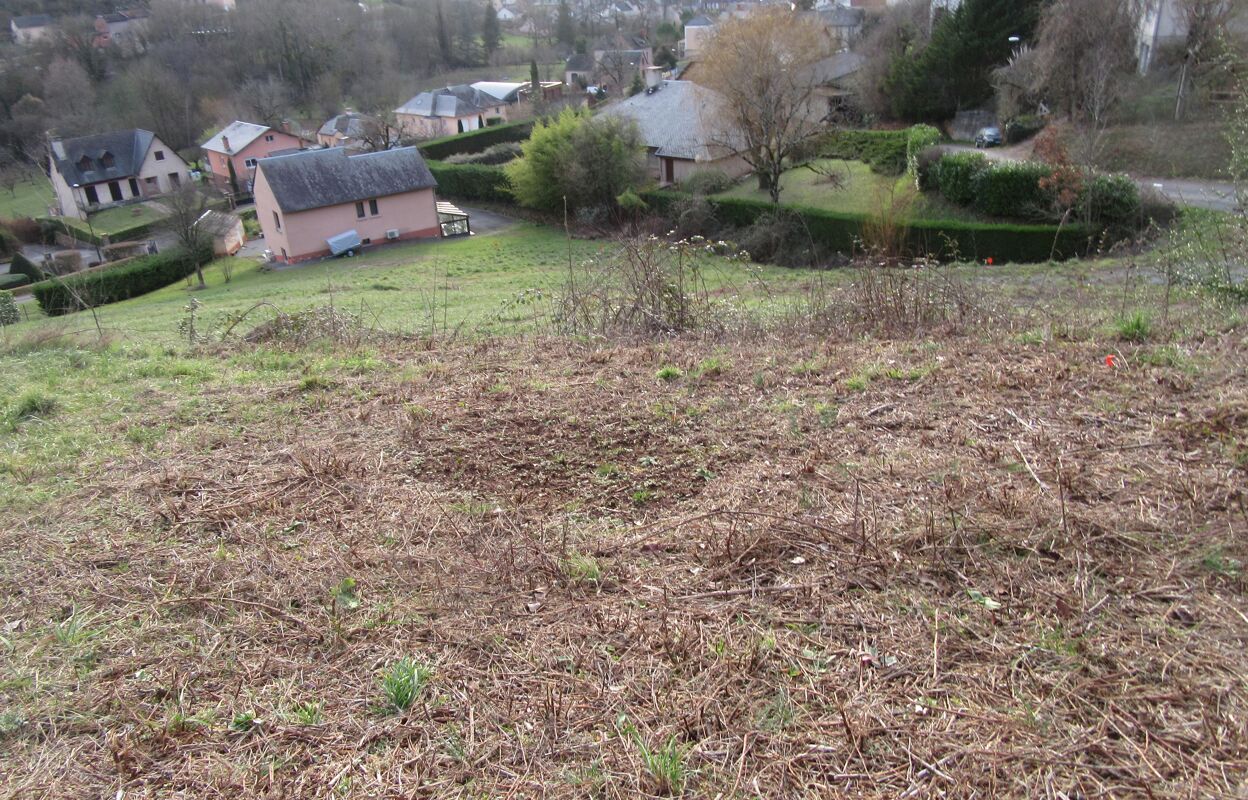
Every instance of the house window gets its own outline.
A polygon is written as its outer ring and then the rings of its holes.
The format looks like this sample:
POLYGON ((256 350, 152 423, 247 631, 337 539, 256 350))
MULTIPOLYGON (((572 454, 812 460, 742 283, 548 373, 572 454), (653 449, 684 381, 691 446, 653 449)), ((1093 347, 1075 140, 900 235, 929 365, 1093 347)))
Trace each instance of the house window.
POLYGON ((115 164, 115 158, 111 152, 105 151, 101 157, 101 164, 105 169, 112 168, 115 164))
POLYGON ((123 194, 119 183, 115 181, 109 183, 108 186, 111 198, 115 202, 123 200, 123 194))
POLYGON ((273 211, 273 218, 276 230, 281 231, 282 229, 281 220, 279 215, 277 211, 273 211))
POLYGON ((133 197, 138 197, 140 193, 139 187, 137 179, 131 177, 128 182, 132 198, 133 197))
POLYGON ((145 186, 150 187, 158 187, 158 178, 154 176, 143 179, 145 186))
POLYGON ((369 208, 371 216, 376 216, 379 214, 378 203, 376 198, 374 198, 369 200, 369 208))
POLYGON ((181 183, 181 179, 179 174, 175 172, 167 174, 170 180, 171 187, 178 187, 181 183))
POLYGON ((87 186, 85 189, 85 194, 88 204, 95 205, 99 203, 98 194, 95 186, 87 186))
POLYGON ((359 201, 355 203, 357 218, 360 219, 365 219, 365 214, 364 205, 363 201, 359 201))
POLYGON ((274 135, 270 134, 269 134, 265 136, 265 140, 266 142, 270 142, 274 141, 275 137, 274 135))
POLYGON ((254 158, 247 158, 244 162, 245 167, 249 169, 255 169, 258 161, 254 158))
POLYGON ((78 164, 79 170, 85 172, 93 170, 93 163, 89 156, 84 155, 79 161, 78 164))
POLYGON ((163 161, 165 158, 165 153, 161 150, 157 150, 154 154, 154 159, 157 161, 163 161))

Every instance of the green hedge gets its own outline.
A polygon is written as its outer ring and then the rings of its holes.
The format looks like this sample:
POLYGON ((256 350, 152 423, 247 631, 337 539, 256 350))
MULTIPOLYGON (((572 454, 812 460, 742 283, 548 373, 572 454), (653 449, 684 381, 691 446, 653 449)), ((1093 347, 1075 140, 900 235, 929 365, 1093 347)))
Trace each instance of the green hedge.
POLYGON ((529 136, 534 124, 533 119, 517 122, 507 123, 419 143, 417 146, 426 159, 440 160, 452 155, 479 152, 497 143, 525 141, 529 136))
POLYGON ((9 273, 5 274, 0 274, 0 290, 6 290, 13 289, 28 285, 30 282, 30 278, 24 274, 16 273, 9 273))
POLYGON ((1043 180, 1052 176, 1053 168, 1040 162, 1020 162, 1002 163, 998 162, 979 172, 974 179, 974 208, 981 213, 993 216, 1019 219, 1040 218, 1052 212, 1054 200, 1053 192, 1041 185, 1043 180))
MULTIPOLYGON (((1072 257, 1087 252, 1090 232, 1080 226, 1031 225, 919 220, 911 222, 907 231, 907 243, 912 254, 938 257, 982 260, 991 257, 997 262, 1031 263, 1072 257)), ((835 212, 811 208, 786 206, 785 209, 797 213, 815 244, 827 252, 851 253, 860 248, 863 224, 870 220, 866 215, 835 212)), ((775 209, 766 201, 717 197, 706 199, 712 204, 718 221, 736 227, 747 227, 761 216, 775 209)), ((676 202, 689 199, 691 195, 673 191, 648 191, 640 194, 653 210, 664 211, 670 209, 676 202)))
POLYGON ((211 258, 211 252, 200 253, 197 258, 187 258, 181 251, 173 250, 160 254, 139 258, 114 267, 40 282, 32 286, 32 293, 44 312, 51 316, 74 312, 89 305, 96 306, 136 297, 169 285, 194 273, 196 262, 203 263, 211 258))
POLYGON ((913 177, 918 177, 920 156, 922 152, 940 142, 943 137, 939 129, 929 125, 917 124, 906 130, 906 172, 913 177))
POLYGON ((1085 181, 1079 199, 1079 208, 1084 218, 1117 231, 1121 231, 1139 226, 1142 222, 1142 203, 1138 186, 1129 176, 1118 174, 1098 174, 1085 181))
POLYGON ((21 321, 21 315, 11 292, 4 290, 0 290, 0 326, 15 324, 21 321))
POLYGON ((508 203, 515 201, 508 189, 509 184, 503 167, 471 164, 450 164, 432 160, 427 162, 431 172, 438 183, 436 193, 441 197, 472 201, 484 201, 508 203))
POLYGON ((10 264, 9 274, 20 274, 25 275, 30 283, 38 282, 44 279, 43 273, 39 266, 32 262, 24 254, 20 253, 15 254, 10 264))
POLYGON ((816 152, 820 157, 862 161, 868 164, 875 172, 899 176, 907 169, 907 147, 909 131, 904 129, 895 131, 881 130, 836 130, 822 137, 816 144, 816 152))
POLYGON ((63 217, 39 217, 38 221, 42 227, 49 230, 66 234, 80 241, 87 242, 94 245, 102 245, 112 242, 124 241, 145 236, 151 232, 152 227, 151 223, 143 223, 107 233, 96 232, 93 236, 88 228, 67 224, 63 217))
POLYGON ((970 206, 975 200, 975 186, 977 177, 989 167, 987 158, 981 154, 964 152, 943 155, 928 171, 928 179, 924 182, 937 191, 949 202, 962 206, 970 206))

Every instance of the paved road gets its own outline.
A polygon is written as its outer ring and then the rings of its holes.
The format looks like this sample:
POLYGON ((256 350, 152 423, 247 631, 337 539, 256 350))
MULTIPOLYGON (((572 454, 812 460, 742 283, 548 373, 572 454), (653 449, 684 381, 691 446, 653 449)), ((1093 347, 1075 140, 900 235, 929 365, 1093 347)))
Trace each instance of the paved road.
MULTIPOLYGON (((1194 207, 1226 212, 1236 211, 1239 207, 1234 185, 1224 181, 1192 179, 1169 179, 1131 176, 1142 189, 1154 189, 1177 205, 1194 207)), ((978 150, 969 145, 947 145, 943 148, 948 152, 969 151, 980 152, 992 160, 1009 161, 1026 160, 1030 155, 1030 142, 1007 147, 978 150)))

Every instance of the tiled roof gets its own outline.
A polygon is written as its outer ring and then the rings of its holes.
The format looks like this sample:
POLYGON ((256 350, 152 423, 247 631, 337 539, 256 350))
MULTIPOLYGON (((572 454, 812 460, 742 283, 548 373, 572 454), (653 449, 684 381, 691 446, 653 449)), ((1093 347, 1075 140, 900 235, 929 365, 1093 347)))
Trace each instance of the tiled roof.
POLYGON ((648 148, 655 148, 658 155, 684 159, 711 160, 721 157, 730 149, 728 145, 738 146, 739 135, 726 128, 719 95, 711 89, 686 81, 663 81, 656 92, 637 94, 605 109, 602 115, 634 120, 644 143, 648 148))
POLYGON ((342 148, 329 148, 261 159, 258 163, 258 172, 264 175, 281 210, 290 213, 355 202, 370 198, 394 195, 436 187, 436 182, 416 147, 407 147, 380 152, 353 154, 342 148))
POLYGON ((56 168, 70 185, 83 185, 127 178, 137 175, 155 136, 152 132, 141 129, 130 129, 69 139, 53 140, 51 147, 56 168))

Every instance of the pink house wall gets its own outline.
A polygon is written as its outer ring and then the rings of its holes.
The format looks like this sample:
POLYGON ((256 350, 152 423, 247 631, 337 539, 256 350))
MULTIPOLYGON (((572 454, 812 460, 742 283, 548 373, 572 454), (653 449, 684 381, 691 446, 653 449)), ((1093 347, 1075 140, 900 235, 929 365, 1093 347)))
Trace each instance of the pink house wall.
POLYGON ((206 151, 208 170, 212 174, 214 183, 220 186, 228 186, 229 176, 227 161, 233 161, 240 190, 245 190, 247 181, 253 178, 254 169, 246 166, 246 161, 250 159, 261 159, 276 151, 306 146, 306 142, 298 137, 276 129, 272 129, 254 139, 248 146, 228 157, 224 154, 213 151, 206 151), (273 136, 273 141, 265 141, 268 136, 273 136))
POLYGON ((288 214, 281 211, 261 169, 257 176, 254 190, 257 215, 266 238, 266 246, 279 260, 287 263, 330 255, 326 239, 353 229, 364 239, 371 239, 373 245, 387 242, 386 230, 398 229, 400 240, 439 237, 441 232, 437 216, 434 189, 428 189, 377 198, 379 215, 372 216, 365 200, 365 219, 358 218, 355 203, 349 203, 288 214), (274 216, 280 219, 280 230, 274 216))

